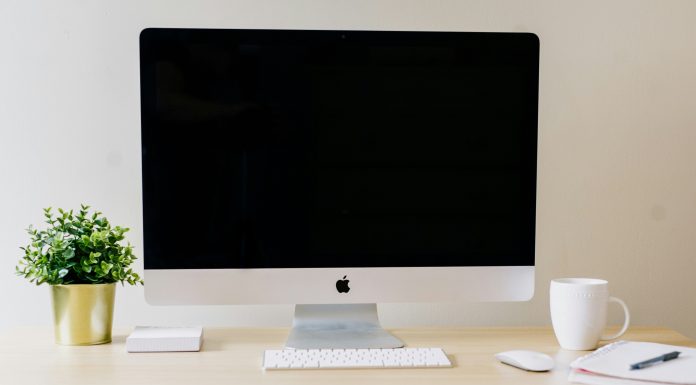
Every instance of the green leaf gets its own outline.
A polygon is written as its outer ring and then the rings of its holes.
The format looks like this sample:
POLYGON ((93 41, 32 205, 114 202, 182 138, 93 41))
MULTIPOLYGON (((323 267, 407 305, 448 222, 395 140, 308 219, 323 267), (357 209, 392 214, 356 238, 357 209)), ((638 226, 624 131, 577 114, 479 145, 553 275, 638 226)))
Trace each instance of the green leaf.
POLYGON ((51 284, 70 283, 102 283, 117 282, 135 284, 142 283, 142 279, 130 268, 135 258, 130 244, 120 244, 125 239, 124 234, 129 229, 120 225, 112 227, 107 218, 97 211, 89 212, 89 206, 82 204, 76 215, 74 210, 58 209, 59 216, 55 218, 50 207, 43 210, 47 225, 45 229, 39 229, 29 226, 26 231, 29 236, 29 245, 20 248, 22 253, 15 269, 16 274, 38 285, 45 283, 51 284))
POLYGON ((111 269, 113 266, 113 264, 102 261, 101 264, 101 270, 102 270, 104 274, 108 274, 108 273, 111 269))

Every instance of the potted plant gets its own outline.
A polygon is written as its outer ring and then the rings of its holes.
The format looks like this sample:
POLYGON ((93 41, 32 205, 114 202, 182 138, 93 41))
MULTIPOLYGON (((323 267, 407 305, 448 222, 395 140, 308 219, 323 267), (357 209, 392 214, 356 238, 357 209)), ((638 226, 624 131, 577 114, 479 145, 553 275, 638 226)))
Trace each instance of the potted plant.
POLYGON ((89 206, 82 205, 77 214, 59 208, 55 217, 51 208, 43 209, 48 227, 42 231, 30 226, 27 230, 31 239, 28 246, 20 248, 25 252, 16 268, 17 274, 38 285, 45 283, 51 286, 56 343, 67 345, 90 345, 110 342, 116 281, 133 285, 144 282, 130 267, 135 259, 131 244, 122 245, 124 234, 130 229, 117 226, 112 227, 108 220, 97 211, 90 213, 89 206))

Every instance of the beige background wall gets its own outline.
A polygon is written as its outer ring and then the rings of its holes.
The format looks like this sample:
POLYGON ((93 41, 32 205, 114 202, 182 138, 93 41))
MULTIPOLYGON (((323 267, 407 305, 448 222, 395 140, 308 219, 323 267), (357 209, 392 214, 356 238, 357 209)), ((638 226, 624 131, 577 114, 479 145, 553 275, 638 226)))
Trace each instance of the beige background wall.
MULTIPOLYGON (((137 249, 142 250, 140 194, 138 32, 146 26, 202 27, 509 31, 534 31, 541 37, 540 132, 538 214, 537 295, 530 303, 383 305, 380 313, 386 325, 548 325, 548 280, 562 276, 591 276, 609 279, 613 293, 629 302, 635 324, 670 326, 696 338, 696 95, 696 0, 602 1, 465 1, 310 0, 188 1, 10 1, 0 1, 0 328, 26 324, 50 325, 48 288, 31 286, 13 275, 13 267, 26 240, 23 228, 41 221, 42 206, 74 207, 85 201, 101 209, 116 223, 132 226, 131 238, 137 249)), ((118 288, 116 324, 290 325, 292 306, 269 306, 154 308, 144 303, 142 288, 118 288)))

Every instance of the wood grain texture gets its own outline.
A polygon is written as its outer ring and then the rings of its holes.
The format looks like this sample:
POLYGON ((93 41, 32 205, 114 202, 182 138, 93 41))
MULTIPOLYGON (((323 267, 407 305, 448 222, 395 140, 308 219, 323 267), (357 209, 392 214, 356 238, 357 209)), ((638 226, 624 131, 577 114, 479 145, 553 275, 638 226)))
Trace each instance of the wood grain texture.
MULTIPOLYGON (((546 327, 527 328, 498 328, 396 329, 391 331, 412 347, 443 347, 454 364, 454 368, 412 369, 329 370, 264 371, 260 368, 264 349, 281 348, 287 334, 288 329, 205 329, 203 349, 197 353, 126 353, 125 338, 130 330, 116 330, 112 344, 92 346, 59 346, 54 344, 52 331, 42 328, 16 329, 0 333, 0 384, 68 384, 72 385, 145 384, 307 384, 455 384, 567 384, 568 363, 587 352, 573 352, 560 349, 550 328, 546 327), (497 352, 514 349, 530 349, 547 353, 556 359, 556 368, 547 374, 526 372, 497 362, 493 356, 497 352)), ((649 341, 696 347, 696 342, 672 330, 652 327, 633 327, 623 338, 630 340, 649 341)))

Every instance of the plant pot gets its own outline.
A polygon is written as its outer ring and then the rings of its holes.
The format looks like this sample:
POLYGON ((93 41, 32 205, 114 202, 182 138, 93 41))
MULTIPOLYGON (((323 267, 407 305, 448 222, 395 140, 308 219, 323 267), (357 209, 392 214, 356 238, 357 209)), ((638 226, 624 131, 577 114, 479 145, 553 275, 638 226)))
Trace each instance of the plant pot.
POLYGON ((54 319, 55 343, 63 345, 91 345, 107 343, 111 342, 111 336, 115 291, 115 283, 107 284, 85 284, 51 285, 54 319))

